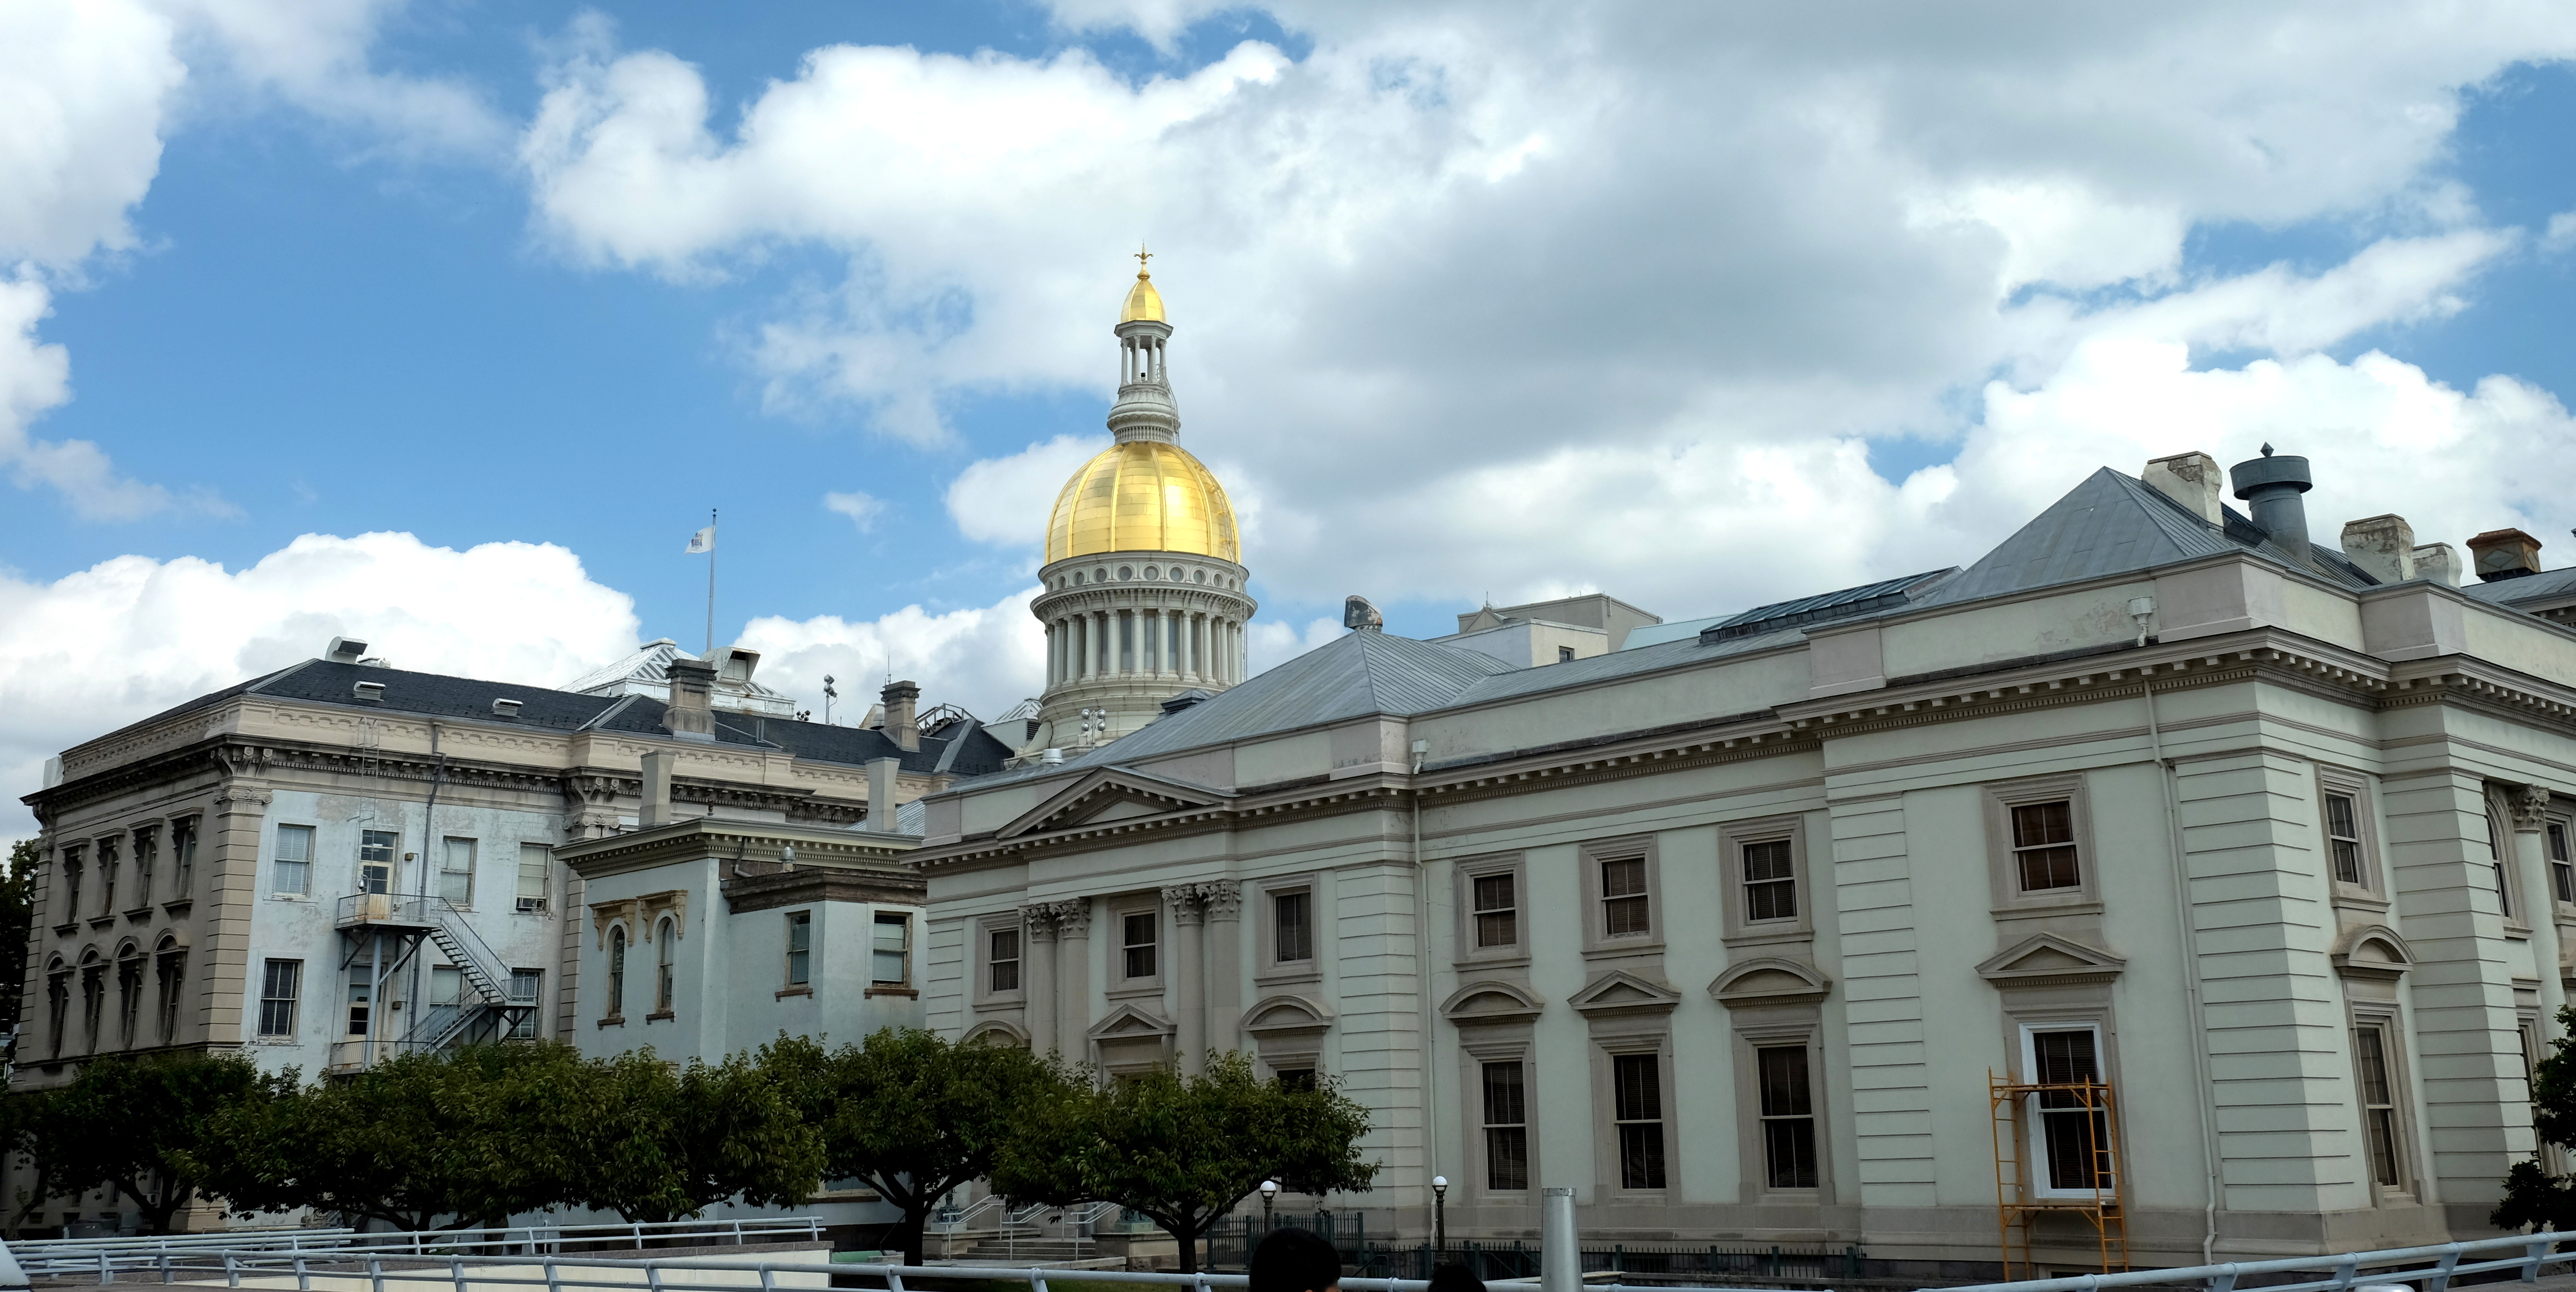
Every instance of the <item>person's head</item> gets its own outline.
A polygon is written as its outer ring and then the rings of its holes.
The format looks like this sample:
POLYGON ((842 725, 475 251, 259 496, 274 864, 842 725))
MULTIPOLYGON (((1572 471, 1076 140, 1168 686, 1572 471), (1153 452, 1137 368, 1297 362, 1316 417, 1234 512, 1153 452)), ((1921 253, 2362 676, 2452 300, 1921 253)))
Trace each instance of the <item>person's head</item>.
POLYGON ((1446 1263, 1435 1267, 1429 1280, 1429 1292, 1486 1292, 1486 1284, 1465 1265, 1457 1263, 1446 1263))
POLYGON ((1274 1230, 1257 1246, 1249 1266, 1248 1292, 1338 1292, 1343 1264, 1337 1250, 1319 1235, 1305 1229, 1291 1227, 1274 1230))

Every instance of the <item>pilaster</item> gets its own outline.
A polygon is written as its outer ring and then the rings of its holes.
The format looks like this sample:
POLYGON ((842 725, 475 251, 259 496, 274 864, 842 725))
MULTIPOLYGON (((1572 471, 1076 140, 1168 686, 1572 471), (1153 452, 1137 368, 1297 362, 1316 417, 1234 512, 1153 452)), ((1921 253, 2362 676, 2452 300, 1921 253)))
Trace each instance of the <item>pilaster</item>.
POLYGON ((1092 1060, 1083 1041, 1092 1025, 1090 979, 1090 932, 1093 900, 1087 897, 1050 903, 1059 938, 1056 981, 1058 1045, 1080 1047, 1082 1051, 1070 1056, 1085 1064, 1092 1060))
POLYGON ((2557 901, 2543 839, 2551 793, 2547 786, 2534 784, 2519 787, 2510 794, 2513 858, 2521 889, 2533 910, 2526 913, 2531 929, 2531 952, 2539 982, 2537 994, 2541 1012, 2539 1023, 2544 1044, 2557 1039, 2564 1031, 2558 1017, 2567 1000, 2562 974, 2554 968, 2562 963, 2561 933, 2556 916, 2557 901))
POLYGON ((1241 994, 1241 887, 1238 881, 1222 880, 1199 885, 1207 911, 1207 996, 1205 1035, 1210 1046, 1219 1049, 1240 1048, 1243 1044, 1239 1029, 1243 1002, 1241 994))
POLYGON ((1937 1178, 1918 928, 1901 796, 1833 803, 1831 813, 1833 878, 1850 1062, 1849 1074, 1859 1177, 1857 1202, 1871 1207, 1927 1207, 1935 1204, 1937 1178))
MULTIPOLYGON (((1057 992, 1058 927, 1052 903, 1035 903, 1019 907, 1027 942, 1024 1016, 1030 1036, 1030 1051, 1041 1056, 1059 1050, 1057 992)), ((970 996, 974 993, 976 969, 970 952, 965 989, 970 996)))
POLYGON ((251 926, 256 898, 264 820, 274 792, 237 779, 224 782, 217 792, 210 825, 199 846, 198 882, 209 910, 200 927, 203 931, 194 973, 205 1031, 202 1039, 211 1046, 228 1047, 242 1045, 251 926))
POLYGON ((1205 935, 1205 909, 1198 884, 1166 886, 1162 891, 1162 899, 1172 915, 1176 944, 1171 968, 1178 1068, 1183 1075, 1195 1075, 1203 1069, 1208 1046, 1205 935))

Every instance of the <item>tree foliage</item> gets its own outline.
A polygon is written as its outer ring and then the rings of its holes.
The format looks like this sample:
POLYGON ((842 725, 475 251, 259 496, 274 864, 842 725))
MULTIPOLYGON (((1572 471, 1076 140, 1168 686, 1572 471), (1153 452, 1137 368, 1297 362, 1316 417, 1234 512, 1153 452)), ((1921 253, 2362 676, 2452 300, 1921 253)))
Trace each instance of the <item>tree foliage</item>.
MULTIPOLYGON (((2532 1085, 2532 1120, 2539 1140, 2576 1150, 2576 1006, 2560 1010, 2561 1037, 2552 1043, 2551 1052, 2537 1063, 2532 1085)), ((2489 1220, 2502 1229, 2539 1228, 2566 1230, 2576 1227, 2576 1180, 2549 1174, 2537 1161, 2525 1161, 2510 1168, 2500 1203, 2489 1220)))
POLYGON ((184 1053, 143 1057, 107 1056, 88 1062, 72 1084, 34 1097, 23 1119, 23 1147, 40 1162, 44 1194, 76 1194, 108 1185, 134 1204, 148 1232, 167 1232, 174 1218, 197 1198, 202 1180, 196 1157, 229 1107, 270 1103, 293 1084, 260 1074, 248 1060, 238 1056, 184 1053))
POLYGON ((1177 1240, 1182 1272, 1197 1272, 1198 1241, 1223 1216, 1270 1178, 1297 1192, 1365 1191, 1380 1167, 1363 1159, 1357 1143, 1369 1130, 1368 1112, 1330 1082, 1297 1089, 1257 1077, 1247 1056, 1231 1052, 1211 1056, 1202 1074, 1186 1078, 1158 1070, 1038 1110, 1027 1133, 1010 1140, 992 1177, 996 1191, 1014 1199, 1064 1204, 1087 1200, 1115 1202, 1148 1217, 1177 1240))
POLYGON ((40 851, 32 838, 12 844, 5 873, 0 873, 0 994, 0 1032, 16 1033, 21 1022, 34 907, 33 900, 40 851))
POLYGON ((818 1189, 825 1161, 824 1138, 788 1097, 781 1083, 749 1056, 737 1055, 713 1066, 694 1059, 683 1068, 657 1059, 649 1048, 586 1065, 552 1127, 572 1172, 568 1196, 582 1206, 614 1211, 629 1221, 662 1222, 690 1216, 731 1197, 753 1206, 799 1206, 818 1189))
POLYGON ((1068 1071, 1022 1049, 951 1043, 927 1031, 887 1029, 858 1044, 828 1050, 810 1038, 783 1036, 760 1051, 759 1064, 776 1076, 803 1118, 823 1133, 826 1178, 861 1180, 903 1213, 898 1237, 908 1263, 919 1264, 924 1256, 923 1226, 940 1198, 960 1185, 990 1174, 1003 1147, 1051 1108, 1080 1097, 1081 1087, 1068 1071))

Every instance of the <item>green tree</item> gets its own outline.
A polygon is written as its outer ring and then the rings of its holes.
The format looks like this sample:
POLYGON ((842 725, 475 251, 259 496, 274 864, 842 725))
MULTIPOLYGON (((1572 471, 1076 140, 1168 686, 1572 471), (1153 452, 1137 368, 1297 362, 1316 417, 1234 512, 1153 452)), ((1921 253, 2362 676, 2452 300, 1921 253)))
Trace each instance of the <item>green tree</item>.
POLYGON ((632 1222, 663 1222, 693 1216, 715 1203, 735 1197, 752 1206, 800 1206, 819 1188, 825 1157, 822 1134, 802 1118, 776 1078, 742 1054, 714 1066, 695 1059, 682 1068, 661 1060, 649 1048, 587 1064, 556 1110, 550 1129, 572 1176, 567 1202, 614 1212, 632 1222))
MULTIPOLYGON (((2576 1006, 2560 1010, 2561 1037, 2552 1043, 2551 1052, 2537 1063, 2532 1085, 2532 1120, 2539 1140, 2576 1150, 2576 1045, 2576 1006)), ((2576 1180, 2550 1174, 2536 1161, 2525 1161, 2510 1167, 2500 1203, 2489 1220, 2499 1228, 2576 1228, 2576 1180)))
POLYGON ((0 1031, 15 1033, 21 1022, 33 913, 33 896, 39 857, 37 843, 30 838, 12 844, 5 873, 0 875, 0 993, 0 1031))
POLYGON ((402 1230, 501 1224, 508 1215, 561 1205, 572 1190, 563 1133, 569 1099, 584 1071, 575 1050, 557 1043, 474 1045, 450 1052, 401 1054, 346 1078, 300 1087, 290 1071, 276 1098, 240 1101, 219 1115, 205 1144, 191 1157, 210 1191, 224 1196, 236 1215, 309 1207, 386 1222, 402 1230))
POLYGON ((951 1043, 928 1031, 886 1029, 859 1044, 831 1050, 808 1038, 784 1036, 760 1051, 757 1062, 787 1090, 801 1117, 822 1130, 828 1179, 860 1179, 903 1213, 898 1236, 907 1263, 920 1264, 924 1254, 924 1224, 940 1198, 962 1184, 992 1174, 1000 1149, 1054 1106, 1079 1097, 1081 1088, 1065 1070, 1018 1048, 951 1043))
POLYGON ((1331 1083, 1293 1089, 1256 1076, 1246 1055, 1230 1052, 1212 1055, 1202 1073, 1186 1079, 1162 1070, 1126 1080, 1052 1110, 1007 1147, 993 1177, 996 1190, 1017 1200, 1065 1203, 1089 1200, 1115 1202, 1148 1217, 1176 1239, 1182 1272, 1196 1272, 1199 1239, 1268 1178, 1299 1192, 1365 1191, 1381 1168, 1363 1159, 1357 1143, 1369 1129, 1368 1112, 1331 1083))
POLYGON ((276 1086, 239 1055, 179 1053, 145 1057, 107 1056, 86 1063, 73 1083, 48 1093, 27 1118, 25 1147, 37 1160, 47 1194, 75 1194, 109 1185, 134 1204, 147 1232, 162 1233, 198 1195, 201 1179, 193 1159, 228 1106, 259 1102, 273 1094, 276 1086))

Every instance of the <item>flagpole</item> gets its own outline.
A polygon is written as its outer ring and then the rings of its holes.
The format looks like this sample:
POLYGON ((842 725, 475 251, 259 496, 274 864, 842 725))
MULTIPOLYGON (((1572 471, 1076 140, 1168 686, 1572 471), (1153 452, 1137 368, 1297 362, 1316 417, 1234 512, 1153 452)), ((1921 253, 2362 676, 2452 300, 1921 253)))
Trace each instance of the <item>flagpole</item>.
MULTIPOLYGON (((709 551, 709 575, 706 648, 702 658, 711 658, 715 597, 716 555, 712 533, 709 551)), ((710 508, 710 531, 716 527, 717 510, 710 508)))

